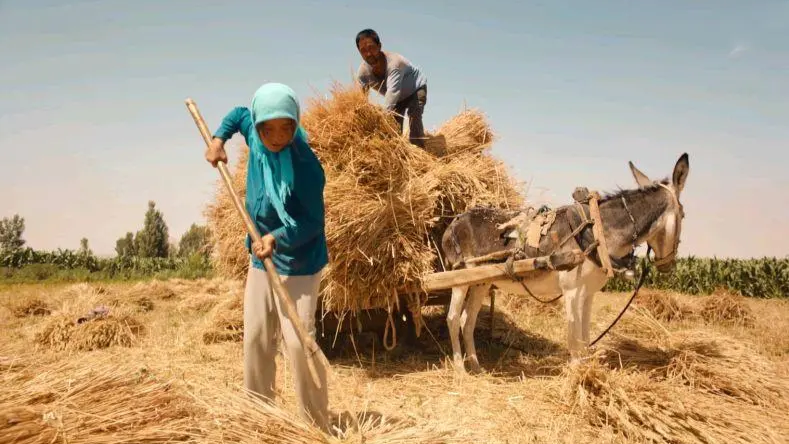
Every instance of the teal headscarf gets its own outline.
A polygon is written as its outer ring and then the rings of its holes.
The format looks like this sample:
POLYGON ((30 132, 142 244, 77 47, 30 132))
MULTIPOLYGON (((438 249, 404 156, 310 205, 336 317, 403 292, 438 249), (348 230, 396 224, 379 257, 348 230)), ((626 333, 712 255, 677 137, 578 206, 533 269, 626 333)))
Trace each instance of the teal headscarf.
POLYGON ((289 118, 294 120, 298 126, 291 143, 278 153, 274 153, 265 147, 257 132, 254 130, 253 144, 250 148, 258 153, 263 173, 264 185, 268 195, 280 219, 285 226, 293 227, 297 223, 285 210, 284 203, 291 194, 294 186, 294 177, 292 161, 292 154, 293 150, 307 144, 306 132, 298 125, 300 121, 300 108, 295 92, 288 86, 278 83, 268 83, 261 86, 256 92, 252 101, 250 111, 255 127, 265 121, 278 118, 289 118))

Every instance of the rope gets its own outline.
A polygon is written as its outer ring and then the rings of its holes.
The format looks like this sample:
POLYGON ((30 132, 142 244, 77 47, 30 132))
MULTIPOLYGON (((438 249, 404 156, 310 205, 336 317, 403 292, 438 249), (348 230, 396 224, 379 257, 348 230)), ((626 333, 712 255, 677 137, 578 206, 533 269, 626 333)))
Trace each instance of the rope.
POLYGON ((495 292, 491 291, 490 294, 490 327, 489 332, 490 340, 493 341, 494 337, 494 330, 495 318, 494 314, 495 300, 495 292))
MULTIPOLYGON (((624 314, 631 304, 637 295, 648 274, 649 270, 647 266, 647 260, 643 258, 642 263, 642 268, 641 275, 638 282, 636 287, 633 293, 625 306, 614 320, 596 339, 589 344, 589 348, 593 346, 608 333, 611 328, 617 323, 624 314)), ((649 254, 649 251, 647 251, 647 258, 649 254)))
POLYGON ((557 296, 550 300, 544 301, 539 298, 532 293, 523 280, 519 278, 515 275, 513 267, 514 257, 510 256, 504 265, 504 270, 505 272, 511 280, 519 282, 526 292, 531 297, 537 301, 544 304, 548 304, 554 302, 563 296, 563 293, 561 293, 557 296))
POLYGON ((391 305, 388 305, 387 312, 387 320, 385 325, 385 329, 383 339, 383 344, 385 348, 389 351, 393 350, 396 346, 397 342, 396 331, 396 327, 393 319, 391 305), (390 343, 388 343, 387 339, 391 330, 391 337, 392 339, 390 343))

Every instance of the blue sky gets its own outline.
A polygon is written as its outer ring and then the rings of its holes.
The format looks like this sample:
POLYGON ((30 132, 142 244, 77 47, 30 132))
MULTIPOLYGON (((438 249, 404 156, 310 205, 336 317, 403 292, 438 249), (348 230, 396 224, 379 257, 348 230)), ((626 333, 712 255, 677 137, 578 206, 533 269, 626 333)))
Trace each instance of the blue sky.
POLYGON ((255 89, 267 80, 288 83, 306 103, 310 96, 325 93, 333 80, 348 82, 360 61, 353 39, 358 30, 371 26, 380 33, 385 48, 402 54, 425 70, 429 85, 425 124, 432 130, 467 105, 484 110, 499 138, 492 152, 506 161, 519 178, 530 183, 528 198, 536 202, 567 203, 575 185, 604 190, 635 185, 626 164, 629 159, 651 177, 666 176, 682 151, 690 154, 691 171, 682 199, 687 212, 680 253, 707 256, 785 256, 789 250, 786 228, 789 223, 789 182, 785 173, 789 152, 789 1, 628 1, 454 2, 184 1, 79 1, 0 0, 0 144, 5 162, 0 163, 0 218, 18 213, 26 218, 26 239, 33 248, 76 248, 85 236, 98 254, 112 254, 116 238, 141 227, 148 199, 157 201, 175 238, 193 222, 199 222, 219 175, 202 159, 203 143, 182 101, 193 96, 212 130, 231 106, 246 105, 255 89))

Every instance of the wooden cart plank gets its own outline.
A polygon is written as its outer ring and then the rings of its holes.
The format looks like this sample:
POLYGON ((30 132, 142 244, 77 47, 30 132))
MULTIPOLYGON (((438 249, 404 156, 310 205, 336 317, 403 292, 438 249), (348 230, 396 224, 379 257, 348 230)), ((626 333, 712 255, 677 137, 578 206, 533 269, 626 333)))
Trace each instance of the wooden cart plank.
MULTIPOLYGON (((422 289, 427 292, 448 289, 463 285, 472 285, 508 276, 503 263, 482 265, 472 268, 433 273, 422 278, 422 289)), ((530 272, 541 270, 564 270, 573 268, 583 262, 585 257, 582 251, 578 250, 556 253, 552 255, 513 261, 513 271, 516 276, 522 277, 530 272)))

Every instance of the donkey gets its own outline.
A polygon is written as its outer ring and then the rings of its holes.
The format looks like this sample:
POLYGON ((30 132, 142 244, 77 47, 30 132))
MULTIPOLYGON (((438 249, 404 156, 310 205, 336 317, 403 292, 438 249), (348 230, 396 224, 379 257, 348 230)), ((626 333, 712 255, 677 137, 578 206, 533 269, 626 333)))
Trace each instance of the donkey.
MULTIPOLYGON (((453 365, 458 372, 466 373, 458 334, 461 328, 470 367, 473 372, 481 371, 473 337, 478 313, 484 297, 492 286, 514 295, 564 296, 567 321, 567 342, 571 363, 578 363, 588 352, 591 308, 594 294, 603 288, 608 279, 595 249, 588 249, 594 242, 592 227, 588 226, 573 236, 573 232, 589 218, 588 203, 566 205, 556 209, 555 218, 548 234, 540 237, 538 248, 526 247, 526 256, 534 257, 575 249, 590 251, 580 265, 565 271, 548 270, 535 272, 526 279, 504 278, 490 282, 453 288, 447 319, 453 354, 453 365), (568 239, 559 246, 557 239, 568 239)), ((598 201, 604 236, 612 266, 621 269, 634 262, 636 247, 645 242, 654 252, 656 269, 663 274, 675 268, 684 211, 679 199, 689 172, 688 154, 684 152, 676 163, 670 180, 653 181, 635 167, 632 162, 628 164, 639 188, 624 190, 604 196, 598 201)), ((465 264, 465 260, 513 248, 513 234, 505 228, 520 212, 489 207, 475 207, 455 218, 442 235, 442 249, 448 269, 470 268, 478 264, 465 264)))

